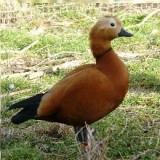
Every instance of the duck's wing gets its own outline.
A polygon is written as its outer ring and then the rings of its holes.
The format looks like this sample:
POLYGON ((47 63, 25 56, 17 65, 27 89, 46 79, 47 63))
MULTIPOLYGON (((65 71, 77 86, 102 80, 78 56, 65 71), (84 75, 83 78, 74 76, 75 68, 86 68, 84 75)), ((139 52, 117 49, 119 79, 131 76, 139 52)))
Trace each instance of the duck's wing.
POLYGON ((88 123, 95 121, 103 117, 106 113, 106 106, 110 106, 112 102, 114 94, 110 93, 113 92, 113 88, 111 83, 109 79, 100 71, 95 68, 87 68, 69 76, 65 78, 58 83, 43 96, 40 104, 37 111, 37 116, 40 117, 53 117, 53 121, 56 121, 61 123, 72 124, 76 124, 80 122, 81 123, 85 121, 88 121, 88 123), (104 112, 105 109, 105 114, 104 112))

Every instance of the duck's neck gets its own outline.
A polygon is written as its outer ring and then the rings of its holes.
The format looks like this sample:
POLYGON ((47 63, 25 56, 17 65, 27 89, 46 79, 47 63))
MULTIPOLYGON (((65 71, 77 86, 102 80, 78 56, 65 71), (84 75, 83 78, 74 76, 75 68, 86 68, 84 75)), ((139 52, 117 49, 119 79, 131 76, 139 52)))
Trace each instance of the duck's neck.
POLYGON ((110 51, 111 45, 108 44, 106 47, 100 49, 100 52, 99 52, 96 50, 92 50, 93 53, 96 59, 96 68, 101 71, 114 83, 113 85, 119 89, 124 91, 125 94, 128 88, 128 71, 126 66, 122 61, 117 55, 112 48, 110 51), (106 51, 108 50, 108 52, 107 52, 101 56, 99 55, 102 53, 106 51), (94 54, 97 53, 96 55, 94 54), (95 56, 98 55, 100 56, 95 56))
POLYGON ((111 42, 109 41, 105 42, 107 41, 104 42, 96 40, 94 41, 93 39, 90 43, 90 45, 93 55, 95 58, 99 56, 101 56, 101 54, 102 54, 107 50, 110 48, 111 48, 111 42))

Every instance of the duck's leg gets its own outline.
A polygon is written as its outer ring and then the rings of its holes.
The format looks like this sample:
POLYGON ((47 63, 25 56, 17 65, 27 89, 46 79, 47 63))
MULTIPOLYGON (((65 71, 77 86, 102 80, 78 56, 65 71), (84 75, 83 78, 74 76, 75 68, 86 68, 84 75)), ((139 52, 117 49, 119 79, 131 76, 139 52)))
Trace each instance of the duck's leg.
POLYGON ((91 160, 92 158, 92 152, 94 139, 93 134, 94 130, 92 129, 86 124, 84 127, 75 126, 74 128, 76 135, 77 142, 78 140, 82 145, 83 149, 82 147, 82 151, 81 149, 80 152, 81 159, 86 160, 91 160))
POLYGON ((78 140, 84 147, 88 146, 88 131, 85 125, 84 127, 75 126, 74 128, 76 135, 77 142, 78 140))

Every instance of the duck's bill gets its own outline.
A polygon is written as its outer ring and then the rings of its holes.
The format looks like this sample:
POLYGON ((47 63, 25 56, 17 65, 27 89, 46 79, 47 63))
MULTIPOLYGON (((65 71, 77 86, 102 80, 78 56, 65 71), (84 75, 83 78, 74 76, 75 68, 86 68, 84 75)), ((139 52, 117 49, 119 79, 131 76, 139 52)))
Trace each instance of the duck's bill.
POLYGON ((128 32, 122 28, 118 35, 120 37, 124 36, 125 37, 130 37, 134 35, 128 32))

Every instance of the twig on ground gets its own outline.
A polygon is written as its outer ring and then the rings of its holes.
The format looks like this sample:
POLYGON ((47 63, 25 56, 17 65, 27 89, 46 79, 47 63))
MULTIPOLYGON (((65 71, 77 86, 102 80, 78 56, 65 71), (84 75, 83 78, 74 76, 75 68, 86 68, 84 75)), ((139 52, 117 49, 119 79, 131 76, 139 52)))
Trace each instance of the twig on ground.
POLYGON ((132 25, 128 27, 126 27, 127 29, 132 28, 139 27, 143 25, 146 21, 154 15, 158 13, 159 11, 160 13, 160 10, 156 10, 152 12, 148 15, 148 16, 143 19, 143 21, 135 25, 132 25))
POLYGON ((117 135, 119 136, 126 130, 128 122, 128 119, 126 118, 125 126, 124 127, 120 133, 117 135))
POLYGON ((28 76, 29 79, 33 79, 41 76, 45 74, 48 74, 53 73, 59 70, 61 70, 70 69, 79 65, 80 65, 80 64, 85 62, 85 60, 73 60, 73 61, 62 63, 64 64, 57 65, 52 67, 48 67, 44 69, 42 69, 38 71, 32 71, 21 73, 10 74, 1 76, 1 79, 10 78, 21 76, 21 77, 28 76))
POLYGON ((95 20, 89 16, 87 16, 87 15, 80 12, 78 12, 79 14, 83 16, 87 19, 92 20, 90 21, 95 22, 97 20, 95 20))
POLYGON ((6 53, 15 53, 13 54, 23 53, 35 45, 40 41, 38 40, 37 40, 33 42, 21 50, 16 51, 18 50, 1 50, 0 53, 3 53, 1 54, 6 53))
POLYGON ((5 94, 0 95, 0 99, 1 98, 8 96, 8 95, 11 96, 24 93, 29 92, 33 89, 24 89, 26 90, 16 91, 18 92, 13 92, 5 94))
POLYGON ((132 160, 136 160, 140 158, 139 157, 145 154, 146 154, 146 153, 151 151, 152 150, 148 149, 146 150, 143 152, 142 152, 134 157, 133 156, 132 160))
POLYGON ((40 41, 38 40, 37 40, 33 42, 32 43, 21 50, 18 52, 22 53, 26 51, 35 45, 40 41))

